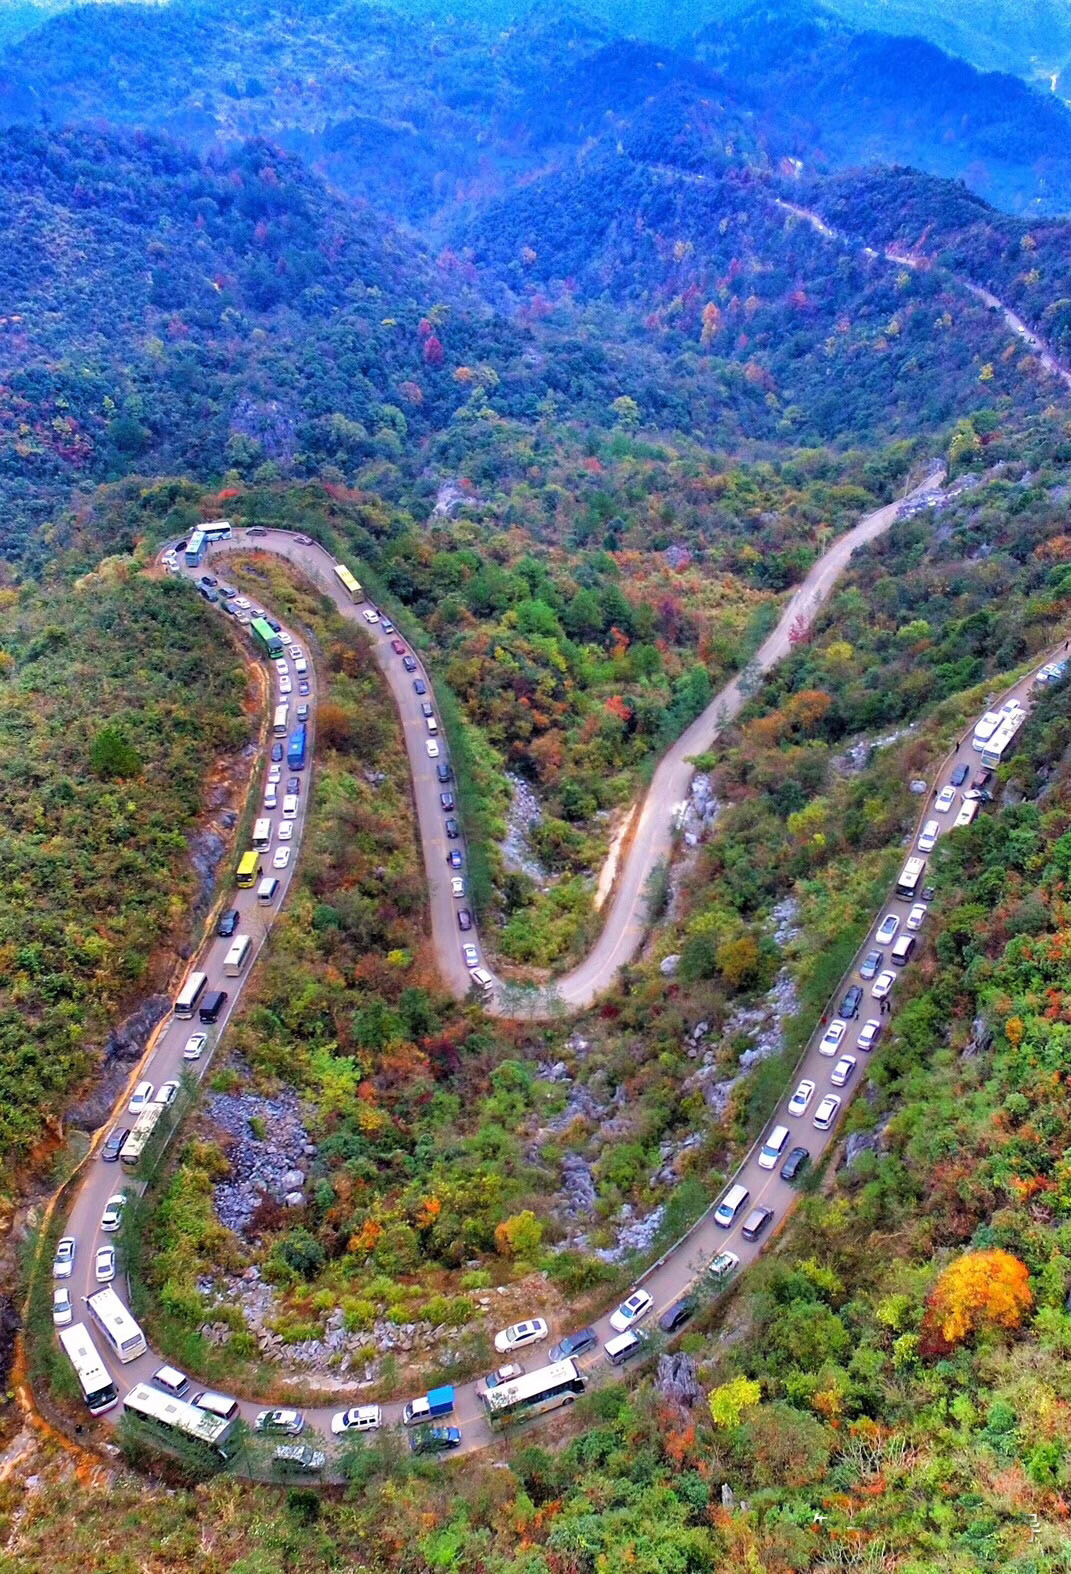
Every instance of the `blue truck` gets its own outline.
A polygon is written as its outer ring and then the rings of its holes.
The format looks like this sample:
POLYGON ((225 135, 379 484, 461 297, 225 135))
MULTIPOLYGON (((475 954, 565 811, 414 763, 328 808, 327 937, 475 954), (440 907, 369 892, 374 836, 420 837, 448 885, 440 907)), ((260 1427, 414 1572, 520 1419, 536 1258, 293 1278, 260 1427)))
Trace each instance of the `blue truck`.
POLYGON ((290 735, 287 754, 287 765, 290 770, 295 771, 303 769, 306 763, 306 746, 307 734, 305 725, 301 725, 290 735))
POLYGON ((430 1390, 426 1395, 408 1402, 403 1408, 403 1423, 408 1426, 422 1424, 449 1414, 454 1410, 455 1392, 453 1386, 442 1386, 430 1390))

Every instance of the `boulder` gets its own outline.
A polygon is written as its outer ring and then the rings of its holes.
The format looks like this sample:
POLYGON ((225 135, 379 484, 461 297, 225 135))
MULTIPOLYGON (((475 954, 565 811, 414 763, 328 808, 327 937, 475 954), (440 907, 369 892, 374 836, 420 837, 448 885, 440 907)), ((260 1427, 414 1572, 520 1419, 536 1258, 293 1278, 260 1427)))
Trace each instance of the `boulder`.
POLYGON ((667 977, 672 977, 676 975, 679 965, 681 959, 679 954, 670 954, 663 959, 659 965, 659 969, 662 976, 667 977))
POLYGON ((692 1357, 683 1353, 663 1355, 659 1357, 655 1381, 658 1389, 669 1400, 683 1407, 692 1407, 700 1401, 703 1392, 699 1382, 696 1364, 692 1357))

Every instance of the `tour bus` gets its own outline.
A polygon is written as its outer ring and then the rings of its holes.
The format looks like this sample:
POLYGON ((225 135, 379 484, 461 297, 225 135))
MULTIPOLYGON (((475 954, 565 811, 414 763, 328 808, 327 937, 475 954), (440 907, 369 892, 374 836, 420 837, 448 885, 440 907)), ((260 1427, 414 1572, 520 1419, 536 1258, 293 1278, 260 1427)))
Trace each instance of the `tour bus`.
POLYGON ((142 1382, 129 1389, 123 1400, 124 1411, 147 1423, 165 1437, 177 1441, 191 1441, 201 1443, 225 1459, 234 1450, 229 1447, 235 1431, 235 1422, 212 1414, 176 1396, 161 1392, 142 1382))
POLYGON ((361 602, 364 598, 364 592, 360 583, 344 565, 337 563, 334 567, 335 576, 354 602, 361 602))
POLYGON ((954 828, 960 828, 971 824, 976 816, 979 808, 979 800, 967 798, 960 807, 954 822, 954 828))
POLYGON ((185 550, 185 562, 188 567, 198 567, 204 559, 208 544, 202 530, 196 529, 189 538, 185 550))
POLYGON ((273 833, 272 820, 265 818, 256 819, 251 839, 253 848, 261 852, 269 850, 273 833))
POLYGON ((480 1397, 486 1409, 488 1421, 492 1428, 520 1422, 554 1408, 570 1404, 585 1391, 585 1382, 573 1360, 569 1359, 552 1364, 490 1389, 480 1389, 480 1397))
POLYGON ((166 1106, 153 1101, 140 1112, 133 1126, 124 1140, 119 1156, 121 1164, 132 1168, 138 1163, 163 1113, 166 1106))
POLYGON ((116 1356, 125 1364, 143 1354, 147 1348, 145 1336, 130 1312, 120 1299, 113 1287, 109 1285, 87 1297, 86 1303, 99 1328, 116 1356))
POLYGON ((989 740, 981 749, 981 762, 984 767, 994 769, 1010 758, 1016 741, 1026 719, 1026 711, 1016 710, 1005 715, 1000 724, 989 740))
POLYGON ((221 520, 203 524, 198 528, 207 541, 211 542, 229 538, 232 532, 230 521, 221 520))
POLYGON ((293 771, 304 769, 306 761, 307 730, 303 723, 292 734, 289 741, 287 755, 287 764, 289 769, 293 771))
POLYGON ((240 975, 249 959, 252 948, 251 938, 247 935, 239 934, 234 938, 223 963, 223 973, 228 976, 236 976, 240 975))
POLYGON ((236 884, 242 888, 250 888, 254 885, 261 874, 260 852, 250 850, 243 854, 238 864, 236 874, 236 884))
POLYGON ((263 654, 272 659, 280 658, 283 653, 283 643, 278 633, 272 629, 269 623, 264 617, 253 619, 249 626, 254 643, 263 654))
POLYGON ((99 1353, 85 1324, 79 1323, 59 1331, 60 1342, 72 1364, 81 1387, 87 1408, 92 1415, 99 1415, 114 1407, 118 1400, 117 1386, 105 1367, 99 1353))
POLYGON ((917 892, 926 866, 926 859, 916 856, 908 859, 899 876, 896 887, 896 894, 899 899, 907 901, 915 901, 917 892))
POLYGON ((277 737, 285 737, 288 731, 288 723, 289 705, 284 702, 276 706, 274 714, 273 735, 277 737))
POLYGON ((202 972, 192 972, 188 976, 179 995, 174 1004, 174 1014, 177 1018, 186 1019, 193 1017, 199 999, 207 984, 207 975, 202 972))
POLYGON ((1003 719, 1001 712, 997 711, 987 711, 976 724, 972 738, 972 747, 976 750, 981 750, 997 730, 1003 719))

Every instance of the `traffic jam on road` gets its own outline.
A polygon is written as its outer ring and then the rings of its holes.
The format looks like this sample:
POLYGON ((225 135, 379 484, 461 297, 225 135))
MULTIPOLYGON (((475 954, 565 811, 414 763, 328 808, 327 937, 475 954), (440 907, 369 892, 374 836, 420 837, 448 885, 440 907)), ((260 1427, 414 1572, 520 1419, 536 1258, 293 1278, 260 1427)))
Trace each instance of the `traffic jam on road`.
MULTIPOLYGON (((235 893, 174 1002, 174 1009, 127 1104, 100 1146, 100 1164, 89 1167, 53 1262, 53 1320, 94 1415, 119 1403, 118 1379, 133 1379, 122 1404, 163 1432, 200 1438, 225 1457, 239 1418, 279 1442, 273 1457, 280 1474, 317 1475, 327 1466, 325 1452, 300 1439, 314 1429, 338 1439, 401 1424, 416 1454, 482 1446, 494 1431, 572 1402, 585 1388, 593 1367, 618 1368, 650 1349, 648 1326, 672 1337, 701 1307, 700 1284, 720 1292, 762 1251, 793 1204, 795 1187, 834 1139, 836 1125, 889 1024, 899 981, 916 952, 934 893, 927 881, 928 858, 945 831, 969 824, 990 797, 995 770, 1010 755, 1026 717, 1029 691, 1063 676, 1064 663, 1050 663, 1019 683, 999 709, 987 712, 957 748, 936 784, 887 909, 880 913, 837 994, 834 1012, 819 1024, 780 1106, 718 1202, 609 1314, 588 1327, 555 1336, 547 1319, 534 1314, 497 1332, 493 1347, 503 1363, 463 1393, 445 1384, 403 1404, 365 1404, 333 1410, 266 1409, 197 1387, 186 1375, 156 1361, 118 1292, 123 1283, 112 1239, 120 1229, 128 1192, 115 1188, 113 1163, 134 1169, 161 1115, 179 1095, 184 1068, 202 1074, 292 874, 291 851, 301 835, 307 795, 300 790, 309 753, 312 672, 301 645, 273 619, 212 574, 199 575, 198 590, 248 629, 255 646, 273 669, 277 691, 260 807, 248 849, 237 860, 235 893), (79 1309, 83 1303, 104 1349, 103 1361, 79 1309)), ((414 729, 435 767, 446 840, 459 840, 452 776, 425 676, 410 648, 342 564, 333 573, 370 633, 383 639, 413 685, 407 739, 414 768, 420 763, 414 729)), ((470 930, 462 848, 451 846, 447 857, 460 937, 470 930)), ((163 557, 165 566, 177 572, 199 569, 207 548, 195 534, 163 557)), ((461 938, 464 962, 481 993, 491 987, 474 943, 461 938)))

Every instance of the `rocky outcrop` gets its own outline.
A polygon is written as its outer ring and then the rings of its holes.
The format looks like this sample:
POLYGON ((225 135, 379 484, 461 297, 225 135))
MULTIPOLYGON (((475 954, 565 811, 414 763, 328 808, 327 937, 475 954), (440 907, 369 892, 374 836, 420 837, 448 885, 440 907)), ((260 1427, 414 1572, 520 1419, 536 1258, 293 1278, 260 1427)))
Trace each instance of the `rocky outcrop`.
POLYGON ((655 1380, 656 1386, 666 1399, 683 1408, 690 1408, 699 1403, 703 1396, 695 1360, 685 1353, 663 1355, 659 1357, 655 1380))
POLYGON ((225 1144, 232 1169, 229 1176, 215 1187, 214 1198, 217 1216, 223 1225, 244 1236, 262 1199, 266 1196, 287 1207, 302 1207, 307 1167, 316 1150, 302 1122, 297 1096, 285 1089, 273 1100, 249 1094, 215 1094, 207 1102, 205 1109, 208 1119, 232 1140, 225 1144))
POLYGON ((506 834, 500 845, 505 867, 512 871, 525 874, 538 885, 545 886, 549 881, 550 877, 533 850, 530 841, 532 829, 542 821, 543 813, 539 799, 529 784, 517 775, 507 773, 506 778, 511 788, 512 796, 506 819, 506 834))
POLYGON ((96 1130, 111 1116, 115 1102, 129 1074, 129 1067, 141 1057, 157 1025, 170 1009, 170 1000, 165 994, 151 995, 111 1033, 102 1048, 101 1070, 92 1087, 67 1112, 66 1121, 69 1126, 88 1131, 96 1130))

